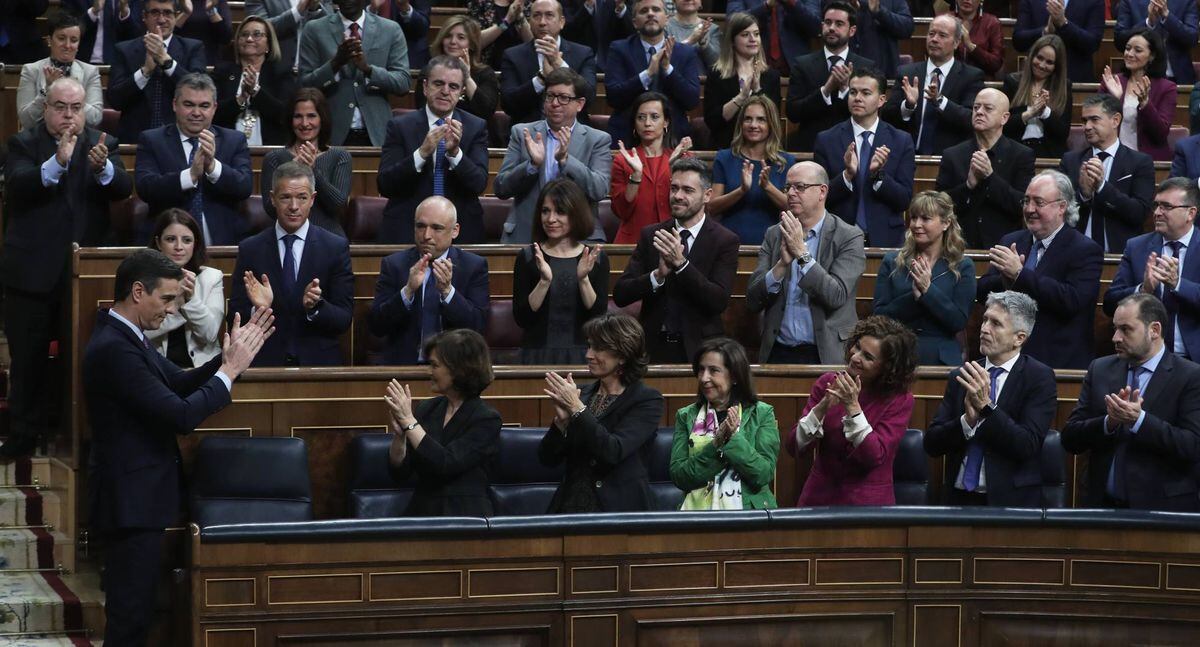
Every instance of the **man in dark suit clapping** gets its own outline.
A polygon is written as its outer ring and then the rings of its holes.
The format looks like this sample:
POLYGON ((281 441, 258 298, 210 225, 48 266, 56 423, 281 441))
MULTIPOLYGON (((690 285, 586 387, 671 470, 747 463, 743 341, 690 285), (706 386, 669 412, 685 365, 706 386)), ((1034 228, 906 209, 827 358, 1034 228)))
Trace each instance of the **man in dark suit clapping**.
POLYGON ((558 0, 535 0, 531 6, 530 25, 534 40, 506 49, 503 55, 501 66, 501 102, 513 124, 534 122, 544 118, 542 95, 546 87, 545 76, 559 67, 567 67, 575 71, 583 78, 587 86, 585 108, 580 120, 587 124, 586 109, 595 99, 596 77, 596 59, 591 48, 563 39, 560 35, 565 24, 562 7, 558 0))

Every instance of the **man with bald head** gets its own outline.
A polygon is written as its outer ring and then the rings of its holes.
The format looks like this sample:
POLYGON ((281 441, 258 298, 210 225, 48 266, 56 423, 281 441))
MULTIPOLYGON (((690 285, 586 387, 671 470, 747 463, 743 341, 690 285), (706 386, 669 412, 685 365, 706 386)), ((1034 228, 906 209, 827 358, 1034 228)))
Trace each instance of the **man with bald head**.
POLYGON ((422 354, 423 341, 444 330, 467 328, 483 333, 489 309, 488 267, 485 258, 452 246, 460 231, 455 205, 443 196, 431 196, 419 203, 414 215, 414 247, 387 256, 383 261, 368 321, 370 333, 388 340, 377 362, 390 365, 423 363, 428 360, 422 354))
POLYGON ((51 375, 46 353, 51 338, 68 339, 60 310, 68 282, 72 242, 86 247, 112 244, 109 233, 109 203, 129 197, 133 184, 120 159, 117 139, 85 126, 85 90, 75 78, 63 77, 50 84, 44 104, 43 120, 9 138, 5 180, 7 226, 0 272, 6 298, 5 325, 11 356, 12 388, 10 398, 12 424, 8 442, 0 450, 0 459, 31 453, 38 437, 47 431, 53 395, 63 392, 60 375, 51 375))
POLYGON ((787 171, 785 189, 789 208, 780 214, 780 222, 767 230, 758 254, 758 263, 747 288, 746 305, 753 312, 766 311, 759 355, 759 363, 816 364, 840 364, 844 362, 844 341, 857 322, 855 305, 856 283, 865 270, 864 234, 858 227, 828 212, 825 207, 830 181, 825 169, 816 162, 798 162, 787 171))
POLYGON ((998 243, 1002 236, 1022 226, 1021 198, 1034 173, 1035 155, 1031 149, 1003 135, 1003 129, 1010 117, 1008 97, 994 88, 986 88, 977 94, 972 107, 972 124, 974 138, 951 147, 943 151, 936 188, 951 195, 967 247, 973 249, 987 249, 998 243))

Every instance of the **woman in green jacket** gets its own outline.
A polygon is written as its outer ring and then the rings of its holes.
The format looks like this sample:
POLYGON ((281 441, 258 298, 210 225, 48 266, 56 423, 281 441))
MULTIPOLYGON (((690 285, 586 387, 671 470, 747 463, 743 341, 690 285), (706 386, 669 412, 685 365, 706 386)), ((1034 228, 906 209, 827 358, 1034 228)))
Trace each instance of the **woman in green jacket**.
POLYGON ((699 387, 697 402, 677 412, 670 465, 672 482, 687 493, 681 506, 682 510, 761 509, 778 507, 771 489, 780 441, 773 407, 758 399, 752 383, 748 360, 741 344, 729 338, 714 338, 703 342, 692 363, 699 387))

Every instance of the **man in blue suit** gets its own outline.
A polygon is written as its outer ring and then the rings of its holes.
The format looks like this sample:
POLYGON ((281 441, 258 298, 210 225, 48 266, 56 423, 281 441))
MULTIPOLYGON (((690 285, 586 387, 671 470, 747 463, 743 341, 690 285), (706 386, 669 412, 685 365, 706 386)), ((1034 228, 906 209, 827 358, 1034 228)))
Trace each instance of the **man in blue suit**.
POLYGON ((63 0, 62 5, 81 17, 83 25, 83 29, 77 54, 78 60, 98 65, 107 64, 115 59, 116 43, 141 36, 142 31, 142 0, 102 0, 101 11, 96 11, 96 0, 63 0))
POLYGON ((157 250, 139 249, 122 261, 116 272, 115 302, 110 310, 101 310, 83 358, 82 381, 92 434, 88 489, 91 532, 104 541, 105 642, 112 645, 144 645, 155 614, 156 590, 161 573, 164 528, 178 525, 180 481, 177 435, 189 434, 208 417, 231 403, 231 383, 246 369, 271 333, 271 310, 258 311, 242 325, 237 317, 223 343, 223 353, 202 366, 185 372, 150 347, 143 331, 158 329, 167 315, 175 312, 184 299, 180 286, 184 270, 157 250))
POLYGON ((468 328, 483 334, 490 306, 487 262, 483 257, 451 246, 459 233, 455 205, 445 197, 433 196, 423 200, 416 210, 414 236, 417 246, 389 255, 383 260, 369 317, 369 330, 374 335, 388 338, 381 359, 382 364, 414 364, 428 360, 422 354, 423 341, 440 332, 457 328, 468 328))
MULTIPOLYGON (((149 205, 149 214, 156 215, 167 208, 176 207, 189 212, 200 223, 207 246, 236 244, 248 233, 248 222, 239 212, 239 202, 249 197, 254 185, 247 142, 243 133, 210 124, 216 109, 216 88, 208 74, 196 73, 184 77, 178 84, 174 101, 175 123, 141 133, 139 137, 135 167, 135 185, 139 197, 149 205)), ((150 232, 144 231, 141 239, 148 240, 150 232)))
POLYGON ((239 244, 228 316, 247 318, 254 309, 271 308, 275 313, 279 333, 268 341, 254 362, 254 366, 334 366, 343 364, 338 336, 350 329, 353 309, 353 279, 348 241, 309 222, 308 218, 315 196, 315 181, 310 168, 297 162, 287 162, 275 171, 270 195, 278 216, 274 225, 239 244))
POLYGON ((818 0, 729 0, 726 9, 727 16, 740 11, 749 13, 756 19, 760 27, 764 54, 768 65, 786 76, 790 71, 790 62, 809 52, 809 41, 820 33, 821 25, 821 10, 818 0))
POLYGON ((1094 355, 1094 312, 1099 290, 1103 253, 1097 244, 1073 228, 1079 214, 1070 180, 1059 171, 1045 170, 1035 176, 1025 191, 1023 205, 1026 228, 1006 235, 989 252, 990 269, 977 283, 977 299, 983 303, 992 292, 1014 290, 1028 294, 1037 302, 1038 310, 1035 327, 1024 347, 1029 355, 1055 369, 1085 369, 1094 355))
POLYGON ((488 169, 486 121, 456 107, 464 90, 469 73, 461 59, 439 55, 430 61, 422 75, 427 107, 390 119, 379 165, 378 186, 381 195, 389 198, 377 238, 380 243, 413 243, 413 215, 417 204, 432 195, 444 195, 457 205, 463 244, 484 243, 482 208, 479 198, 486 188, 488 169))
POLYGON ((1200 178, 1200 134, 1188 137, 1177 142, 1175 146, 1174 155, 1170 170, 1169 177, 1186 177, 1195 182, 1200 178))
POLYGON ((172 101, 177 81, 188 74, 205 72, 206 62, 203 44, 199 41, 173 35, 177 11, 176 0, 147 0, 142 15, 145 32, 143 36, 117 44, 111 68, 106 97, 108 107, 121 111, 117 134, 120 139, 127 142, 136 141, 143 130, 157 128, 170 122, 172 101))
POLYGON ((400 26, 408 47, 408 61, 410 69, 422 69, 427 63, 430 57, 428 42, 428 35, 430 28, 431 0, 386 0, 381 6, 377 1, 372 3, 377 15, 397 22, 400 26))
POLYGON ((568 67, 578 73, 587 85, 587 100, 581 119, 587 124, 586 107, 595 99, 596 77, 596 63, 593 51, 588 47, 563 39, 560 35, 565 24, 562 7, 557 0, 534 0, 529 19, 533 40, 504 50, 501 66, 501 99, 504 110, 511 118, 511 124, 534 122, 544 118, 542 107, 546 75, 560 67, 568 67))
POLYGON ((1200 35, 1200 6, 1191 0, 1119 0, 1114 9, 1116 16, 1114 39, 1118 51, 1123 51, 1126 43, 1134 31, 1148 27, 1156 32, 1163 40, 1167 50, 1168 66, 1168 77, 1178 84, 1192 84, 1195 80, 1195 74, 1192 66, 1191 49, 1200 35))
POLYGON ((1013 45, 1019 54, 1026 54, 1037 39, 1046 34, 1054 34, 1063 39, 1067 52, 1067 64, 1070 79, 1075 83, 1095 81, 1093 58, 1101 43, 1104 30, 1105 12, 1102 0, 1020 0, 1017 22, 1013 34, 1013 45))
POLYGON ((1195 240, 1197 207, 1200 202, 1200 192, 1194 179, 1173 177, 1160 184, 1155 195, 1154 212, 1155 231, 1132 238, 1127 242, 1116 276, 1104 297, 1103 309, 1111 317, 1123 298, 1136 292, 1153 294, 1160 298, 1168 313, 1168 321, 1162 333, 1169 351, 1186 358, 1192 358, 1189 348, 1200 354, 1200 254, 1191 254, 1190 243, 1195 240))
POLYGON ((663 93, 669 100, 670 120, 675 136, 681 139, 691 133, 687 113, 700 103, 700 77, 703 72, 703 66, 696 51, 692 46, 667 38, 664 29, 667 19, 663 0, 637 0, 633 6, 635 35, 611 44, 606 71, 606 86, 608 102, 613 112, 608 129, 614 142, 623 141, 628 148, 636 144, 632 136, 631 111, 633 101, 646 90, 654 90, 663 93))
POLYGON ((855 224, 865 232, 868 246, 899 247, 904 239, 904 223, 903 214, 912 198, 912 179, 915 173, 914 147, 910 135, 886 123, 878 116, 885 99, 886 80, 881 73, 869 68, 855 69, 850 79, 847 98, 851 119, 817 135, 814 147, 814 160, 830 173, 828 202, 831 211, 850 224, 855 224))
POLYGON ((886 77, 891 78, 895 75, 899 65, 899 41, 907 39, 913 34, 915 24, 907 0, 849 0, 851 6, 856 7, 858 12, 856 33, 851 40, 851 48, 854 53, 871 60, 886 77))
POLYGON ((570 40, 588 47, 595 52, 598 71, 605 71, 609 46, 614 41, 628 37, 633 31, 631 19, 632 14, 625 0, 565 0, 563 9, 566 15, 565 35, 570 40))

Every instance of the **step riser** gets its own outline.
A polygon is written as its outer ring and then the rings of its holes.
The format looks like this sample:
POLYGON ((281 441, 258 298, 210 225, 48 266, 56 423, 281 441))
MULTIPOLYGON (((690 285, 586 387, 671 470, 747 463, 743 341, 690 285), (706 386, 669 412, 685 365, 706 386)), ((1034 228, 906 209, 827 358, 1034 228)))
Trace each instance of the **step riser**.
POLYGON ((0 573, 7 569, 31 569, 62 568, 70 572, 75 570, 75 548, 74 541, 56 531, 34 530, 11 531, 0 528, 0 573), (39 536, 43 547, 39 546, 39 536))
MULTIPOLYGON (((24 634, 29 635, 70 633, 78 636, 86 628, 102 630, 104 624, 102 596, 97 589, 97 578, 93 575, 85 577, 32 574, 0 574, 0 598, 6 601, 0 608, 0 634, 24 634)), ((0 638, 0 644, 5 644, 5 640, 0 638)))

